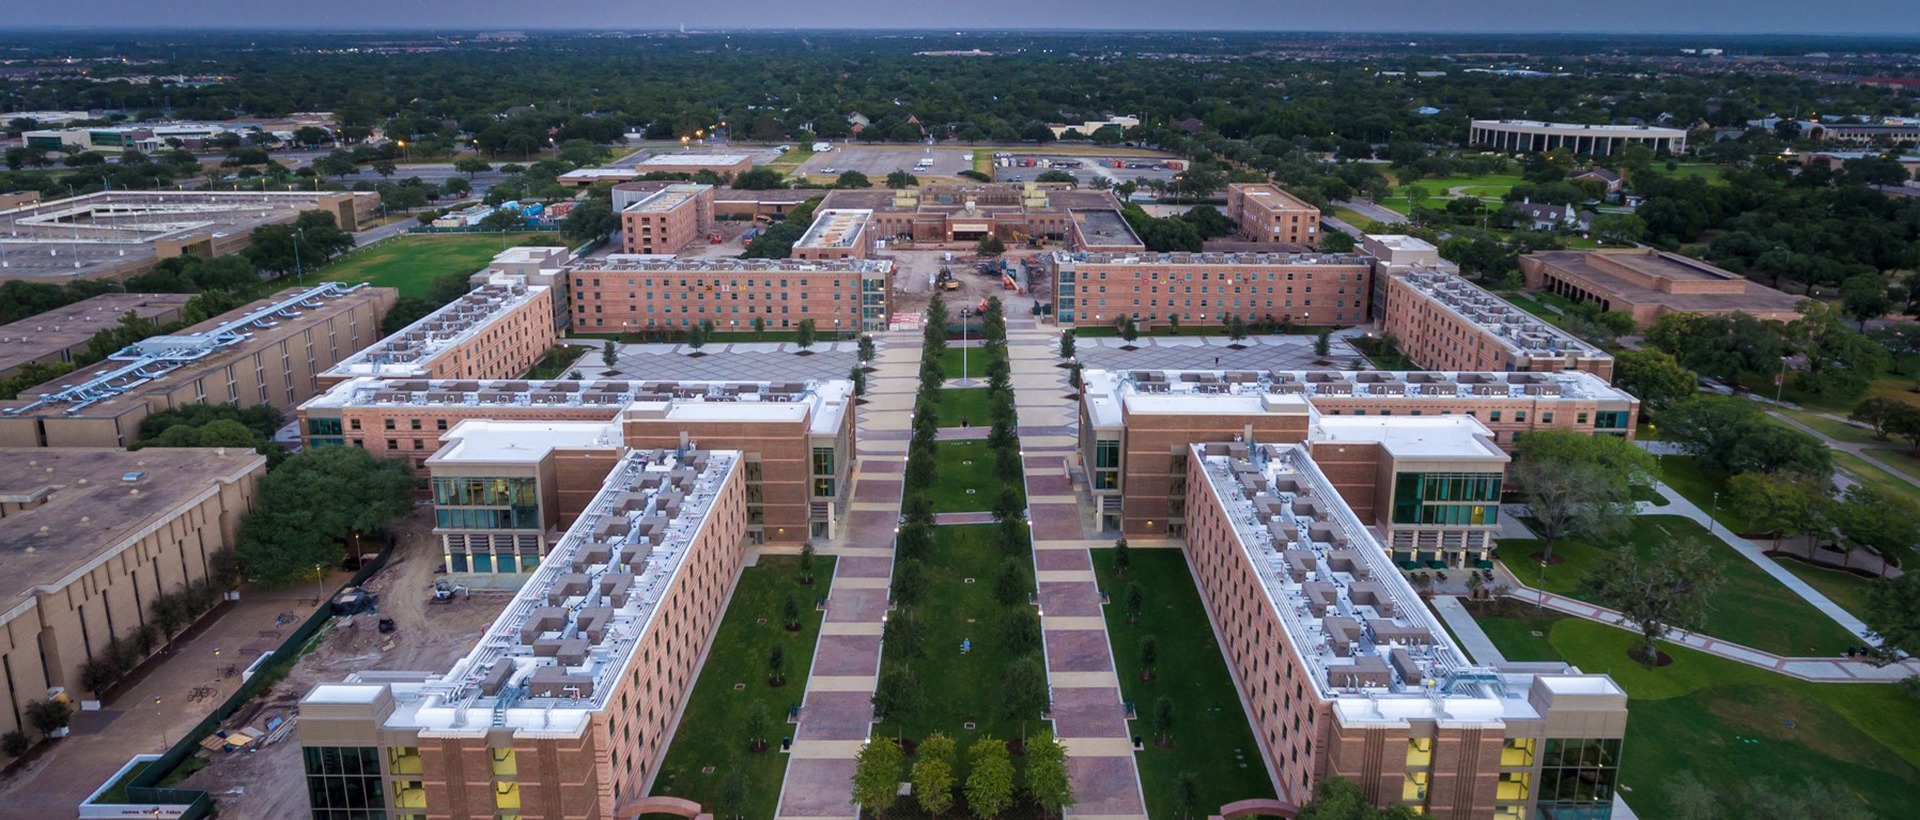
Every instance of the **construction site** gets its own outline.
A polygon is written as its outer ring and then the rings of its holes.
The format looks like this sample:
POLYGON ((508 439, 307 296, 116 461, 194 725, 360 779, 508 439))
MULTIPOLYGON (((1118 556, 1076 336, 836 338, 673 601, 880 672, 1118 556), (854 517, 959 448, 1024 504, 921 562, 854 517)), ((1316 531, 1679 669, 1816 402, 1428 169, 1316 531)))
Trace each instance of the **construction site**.
POLYGON ((494 585, 469 589, 464 579, 445 576, 430 506, 420 506, 395 526, 396 547, 386 566, 358 590, 360 598, 337 596, 333 604, 361 610, 338 618, 319 633, 287 676, 236 714, 222 728, 227 733, 264 734, 263 739, 228 752, 218 733, 203 744, 205 765, 178 784, 183 788, 204 790, 214 797, 223 817, 294 817, 308 814, 307 790, 297 737, 297 701, 315 686, 355 673, 445 669, 467 652, 511 598, 515 588, 507 585, 526 576, 502 576, 490 579, 494 585))
POLYGON ((124 280, 150 271, 158 261, 182 255, 211 257, 239 252, 249 246, 253 229, 268 225, 291 223, 303 211, 321 209, 334 215, 338 227, 351 231, 372 220, 379 211, 379 195, 372 193, 275 191, 267 192, 109 191, 62 199, 24 204, 0 211, 0 278, 58 283, 84 279, 124 280))

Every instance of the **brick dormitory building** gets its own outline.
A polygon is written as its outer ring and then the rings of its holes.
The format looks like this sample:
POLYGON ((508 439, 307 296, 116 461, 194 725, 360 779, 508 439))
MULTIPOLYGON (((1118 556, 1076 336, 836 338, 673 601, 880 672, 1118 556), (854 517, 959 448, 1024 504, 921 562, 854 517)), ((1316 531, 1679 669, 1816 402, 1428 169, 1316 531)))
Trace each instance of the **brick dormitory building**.
POLYGON ((444 671, 361 673, 311 689, 300 702, 300 736, 309 802, 315 817, 466 818, 613 818, 639 815, 747 554, 748 491, 741 452, 684 449, 631 451, 619 457, 564 534, 466 656, 444 671))

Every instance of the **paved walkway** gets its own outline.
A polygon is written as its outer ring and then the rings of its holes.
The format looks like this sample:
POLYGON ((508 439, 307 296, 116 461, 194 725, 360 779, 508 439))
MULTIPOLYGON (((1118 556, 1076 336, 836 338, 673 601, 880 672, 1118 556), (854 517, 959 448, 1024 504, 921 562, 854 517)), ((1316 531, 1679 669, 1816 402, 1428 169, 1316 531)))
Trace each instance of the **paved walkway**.
POLYGON ((833 584, 799 716, 776 818, 855 818, 850 788, 857 753, 869 737, 873 714, 871 702, 880 664, 881 639, 893 561, 893 532, 900 508, 904 462, 921 349, 918 330, 875 334, 880 347, 869 378, 865 405, 856 409, 857 459, 850 504, 837 539, 820 548, 822 553, 836 556, 833 584))
POLYGON ((1108 545, 1105 540, 1084 540, 1081 511, 1068 469, 1076 447, 1074 408, 1063 399, 1069 392, 1064 369, 1057 367, 1057 331, 1037 327, 1022 301, 1014 300, 1007 305, 1010 367, 1019 419, 1046 664, 1052 696, 1051 717, 1056 735, 1068 749, 1068 765, 1077 801, 1066 817, 1087 820, 1129 820, 1146 817, 1142 789, 1104 619, 1099 585, 1088 548, 1108 545))
MULTIPOLYGON (((1872 456, 1868 455, 1867 451, 1876 449, 1885 450, 1895 449, 1899 446, 1891 443, 1882 446, 1843 441, 1832 438, 1822 432, 1769 407, 1766 413, 1791 427, 1816 437, 1830 448, 1851 454, 1869 463, 1882 468, 1882 471, 1915 487, 1920 487, 1920 479, 1899 470, 1888 467, 1872 456)), ((1851 423, 1846 419, 1833 416, 1828 416, 1841 423, 1851 423)), ((1861 432, 1870 432, 1864 427, 1861 432)))
POLYGON ((1659 483, 1656 490, 1669 502, 1664 506, 1641 501, 1636 512, 1642 515, 1674 515, 1690 519, 1704 527, 1708 527, 1715 536, 1815 608, 1867 643, 1877 646, 1879 642, 1862 621, 1765 554, 1762 547, 1729 531, 1727 527, 1711 519, 1706 512, 1664 483, 1659 483))

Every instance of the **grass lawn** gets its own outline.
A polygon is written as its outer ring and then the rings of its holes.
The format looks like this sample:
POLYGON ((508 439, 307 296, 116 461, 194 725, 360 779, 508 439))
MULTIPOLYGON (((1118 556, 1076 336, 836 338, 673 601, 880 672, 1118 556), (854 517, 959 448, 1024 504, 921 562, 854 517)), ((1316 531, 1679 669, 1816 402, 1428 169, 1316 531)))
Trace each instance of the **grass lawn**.
MULTIPOLYGON (((983 735, 1012 740, 1021 736, 1021 722, 1005 720, 999 708, 998 682, 1016 659, 999 641, 999 624, 1005 608, 992 595, 993 580, 1007 557, 996 544, 997 525, 936 526, 934 547, 926 559, 930 579, 926 599, 915 608, 925 627, 924 656, 915 660, 887 657, 887 663, 906 662, 919 678, 923 691, 923 708, 906 718, 891 718, 875 728, 874 735, 900 735, 917 741, 937 731, 949 735, 961 751, 955 773, 963 783, 966 771, 964 750, 983 735), (961 655, 960 647, 963 640, 971 640, 970 652, 961 655), (963 726, 969 721, 976 725, 971 731, 963 726)), ((1031 571, 1031 552, 1015 557, 1031 571)), ((1027 723, 1026 731, 1042 728, 1038 720, 1027 723)))
POLYGON ((476 233, 472 234, 441 234, 399 236, 350 253, 318 271, 317 281, 366 282, 376 286, 397 288, 402 296, 425 296, 433 280, 449 273, 472 273, 484 268, 493 257, 506 248, 522 245, 562 245, 565 241, 556 233, 476 233))
POLYGON ((943 388, 939 393, 940 399, 937 409, 940 425, 944 427, 959 427, 964 418, 974 427, 989 427, 992 418, 987 387, 965 388, 943 388))
POLYGON ((1781 566, 1810 585, 1847 611, 1859 617, 1866 609, 1866 597, 1874 580, 1846 571, 1815 566, 1798 560, 1783 557, 1776 560, 1781 566))
MULTIPOLYGON (((1806 683, 1673 645, 1662 646, 1675 659, 1671 666, 1648 671, 1625 655, 1639 641, 1638 635, 1606 625, 1570 618, 1552 624, 1548 641, 1559 657, 1587 672, 1609 674, 1631 695, 1621 777, 1629 802, 1641 817, 1674 816, 1669 800, 1675 776, 1684 771, 1725 796, 1764 779, 1786 788, 1810 780, 1834 785, 1878 817, 1920 816, 1920 703, 1896 685, 1806 683)), ((1520 655, 1531 650, 1506 642, 1511 630, 1487 630, 1502 649, 1520 655)))
POLYGON ((1832 450, 1835 466, 1863 484, 1874 487, 1896 497, 1905 499, 1909 503, 1920 507, 1920 488, 1872 462, 1846 452, 1832 450))
MULTIPOLYGON (((1691 520, 1674 516, 1639 516, 1634 519, 1630 541, 1643 557, 1679 540, 1706 542, 1725 580, 1702 631, 1710 635, 1768 652, 1790 656, 1834 656, 1859 643, 1859 639, 1796 596, 1756 565, 1704 531, 1691 520)), ((1502 540, 1502 552, 1516 576, 1529 585, 1571 597, 1585 598, 1579 582, 1586 573, 1603 562, 1610 549, 1563 537, 1555 544, 1554 555, 1564 561, 1545 568, 1527 558, 1537 549, 1537 541, 1502 540)))
POLYGON ((655 793, 687 798, 709 806, 718 804, 729 773, 736 770, 746 773, 749 818, 773 817, 787 760, 779 748, 780 738, 790 736, 794 728, 785 721, 788 710, 802 700, 823 614, 812 603, 829 590, 834 558, 815 557, 815 585, 801 585, 797 578, 797 556, 764 557, 743 571, 685 710, 655 785, 655 793), (747 749, 746 717, 756 710, 767 716, 771 749, 754 754, 747 749), (775 644, 784 646, 787 681, 779 688, 767 686, 766 659, 775 644), (799 602, 803 629, 788 633, 782 625, 782 603, 789 593, 799 602), (707 766, 715 767, 713 775, 700 772, 707 766), (734 690, 737 683, 747 684, 745 690, 734 690))
POLYGON ((951 345, 940 353, 940 362, 945 376, 949 379, 967 378, 984 379, 989 357, 984 348, 975 347, 967 350, 964 355, 965 369, 963 373, 963 356, 961 348, 951 345))
POLYGON ((573 345, 562 344, 552 347, 527 373, 524 378, 531 380, 558 379, 563 377, 572 365, 584 354, 591 352, 595 354, 589 364, 599 364, 599 346, 573 345))
POLYGON ((1545 610, 1522 604, 1513 604, 1501 610, 1483 609, 1469 603, 1468 608, 1481 628, 1501 651, 1505 660, 1517 662, 1546 662, 1560 660, 1560 655, 1550 642, 1551 628, 1564 617, 1550 610, 1545 610))
POLYGON ((1147 740, 1144 750, 1135 753, 1150 817, 1175 817, 1178 800, 1172 789, 1181 771, 1197 776, 1202 806, 1218 806, 1235 800, 1274 796, 1272 784, 1181 550, 1132 550, 1130 574, 1124 579, 1114 579, 1111 548, 1092 551, 1096 574, 1115 602, 1103 609, 1124 700, 1134 703, 1140 719, 1131 724, 1130 732, 1147 740), (1154 708, 1160 697, 1170 698, 1174 705, 1173 746, 1161 748, 1152 742, 1154 708), (1158 659, 1156 679, 1142 681, 1137 644, 1143 635, 1155 636, 1158 659), (1145 605, 1138 625, 1126 624, 1124 589, 1133 582, 1141 585, 1145 605))
POLYGON ((1867 457, 1874 463, 1914 478, 1920 478, 1920 458, 1916 458, 1907 448, 1897 445, 1886 447, 1872 447, 1864 451, 1867 457))
POLYGON ((1737 530, 1745 529, 1745 521, 1728 509, 1716 509, 1714 493, 1724 493, 1728 476, 1718 471, 1708 470, 1699 466, 1695 456, 1681 455, 1663 455, 1658 460, 1662 481, 1701 509, 1713 514, 1716 520, 1737 530))
MULTIPOLYGON (((994 475, 994 455, 984 440, 969 441, 947 441, 938 443, 939 461, 936 480, 930 490, 936 512, 990 511, 1005 484, 994 475)), ((1015 484, 1012 488, 1024 500, 1024 487, 1015 484)))
POLYGON ((780 154, 765 165, 780 172, 784 175, 790 175, 807 159, 813 156, 815 152, 810 147, 799 144, 795 144, 790 151, 780 154))

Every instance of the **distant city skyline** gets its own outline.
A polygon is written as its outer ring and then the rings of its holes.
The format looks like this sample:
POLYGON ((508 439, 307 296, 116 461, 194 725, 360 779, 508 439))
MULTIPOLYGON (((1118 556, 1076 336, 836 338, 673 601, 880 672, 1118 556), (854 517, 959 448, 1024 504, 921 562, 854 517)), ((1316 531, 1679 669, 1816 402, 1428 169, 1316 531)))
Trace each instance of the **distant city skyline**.
POLYGON ((1174 4, 1144 0, 1063 0, 1049 4, 991 0, 929 8, 893 0, 852 0, 823 4, 747 0, 721 5, 499 0, 398 4, 382 0, 337 0, 326 4, 275 0, 197 0, 191 3, 157 4, 132 0, 76 0, 64 3, 17 3, 6 15, 15 27, 237 29, 673 29, 940 29, 1217 30, 1382 33, 1698 34, 1703 36, 1769 34, 1920 36, 1920 3, 1893 0, 1814 7, 1786 0, 1617 0, 1606 3, 1512 1, 1442 4, 1424 0, 1384 0, 1341 8, 1303 0, 1203 0, 1174 4))

